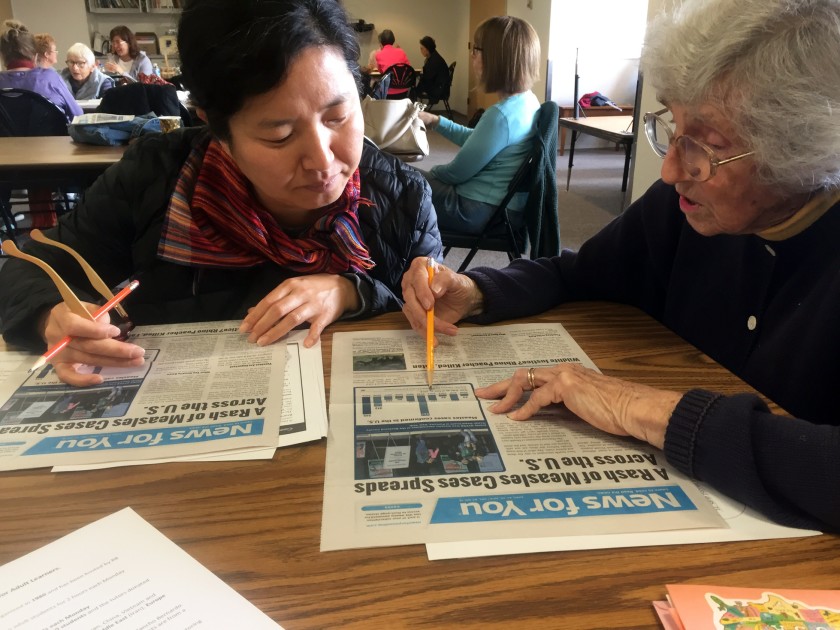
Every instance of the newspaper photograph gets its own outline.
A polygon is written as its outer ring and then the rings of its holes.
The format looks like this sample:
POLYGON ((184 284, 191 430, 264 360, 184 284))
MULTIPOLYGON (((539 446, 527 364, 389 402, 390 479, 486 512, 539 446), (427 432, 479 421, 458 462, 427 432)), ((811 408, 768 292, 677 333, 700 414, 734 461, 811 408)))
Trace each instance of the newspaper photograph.
POLYGON ((561 324, 521 324, 461 329, 456 337, 440 336, 435 353, 434 386, 426 386, 426 341, 411 330, 337 333, 334 337, 321 550, 424 543, 726 527, 725 522, 692 481, 667 465, 662 451, 636 440, 613 436, 594 429, 558 404, 545 409, 527 422, 516 422, 488 410, 494 402, 476 398, 475 389, 510 377, 515 368, 574 362, 597 369, 561 324))
POLYGON ((146 350, 145 363, 137 368, 80 367, 101 374, 105 381, 97 386, 78 388, 62 384, 49 364, 28 375, 26 364, 7 378, 0 389, 0 470, 71 464, 91 464, 116 460, 138 460, 256 447, 277 447, 282 410, 286 347, 284 342, 262 347, 247 342, 236 321, 137 327, 130 340, 146 350))

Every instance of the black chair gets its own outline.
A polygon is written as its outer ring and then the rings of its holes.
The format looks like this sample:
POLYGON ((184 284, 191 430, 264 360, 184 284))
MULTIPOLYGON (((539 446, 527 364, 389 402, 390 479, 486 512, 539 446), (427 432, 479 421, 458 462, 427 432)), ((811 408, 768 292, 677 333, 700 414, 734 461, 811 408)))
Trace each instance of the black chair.
POLYGON ((186 107, 180 102, 175 85, 169 84, 154 84, 132 83, 127 85, 115 87, 105 92, 98 107, 97 112, 116 114, 141 116, 152 112, 158 116, 180 116, 184 127, 192 126, 192 118, 186 107))
POLYGON ((448 82, 443 92, 439 96, 435 97, 425 92, 417 94, 417 100, 426 100, 426 110, 431 111, 432 107, 441 101, 443 102, 448 118, 452 119, 452 111, 448 100, 451 92, 451 88, 453 80, 454 72, 457 62, 452 62, 448 67, 448 82))
MULTIPOLYGON (((65 113, 47 98, 35 92, 14 88, 0 89, 0 137, 68 136, 68 123, 65 113)), ((53 194, 50 188, 31 190, 27 199, 12 200, 12 189, 8 185, 0 187, 0 212, 5 230, 9 238, 14 239, 17 228, 13 206, 20 204, 46 204, 53 194)), ((57 206, 56 210, 68 209, 67 195, 62 194, 63 208, 57 206)))
POLYGON ((512 178, 505 196, 488 222, 481 234, 469 234, 448 230, 441 232, 445 257, 453 247, 470 249, 458 271, 463 272, 479 250, 501 251, 507 253, 510 260, 522 257, 530 245, 530 259, 559 254, 560 248, 559 225, 557 213, 557 196, 556 167, 558 106, 554 101, 549 101, 541 105, 536 121, 536 130, 531 151, 512 178), (516 225, 511 219, 508 206, 515 193, 524 192, 528 194, 522 220, 516 225))
POLYGON ((398 63, 388 67, 382 74, 382 79, 386 76, 390 77, 390 89, 406 89, 409 91, 396 94, 389 94, 386 98, 393 99, 399 99, 408 98, 415 101, 415 96, 414 91, 416 86, 417 74, 416 70, 409 64, 398 63))

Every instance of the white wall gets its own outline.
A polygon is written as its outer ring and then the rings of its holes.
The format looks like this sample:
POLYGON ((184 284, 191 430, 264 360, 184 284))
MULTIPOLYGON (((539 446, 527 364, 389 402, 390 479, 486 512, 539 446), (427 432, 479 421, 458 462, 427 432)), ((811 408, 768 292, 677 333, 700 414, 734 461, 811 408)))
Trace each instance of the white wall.
POLYGON ((536 30, 540 40, 541 46, 540 77, 532 89, 541 102, 545 100, 547 63, 550 53, 550 43, 551 27, 552 5, 557 3, 553 3, 549 0, 507 0, 507 14, 522 19, 530 23, 536 30))
MULTIPOLYGON (((641 100, 641 110, 639 114, 639 127, 637 131, 630 192, 630 200, 634 201, 644 193, 650 185, 660 178, 662 159, 657 156, 649 146, 644 134, 641 123, 643 112, 656 111, 661 108, 650 85, 643 80, 643 86, 641 100)), ((647 14, 648 21, 665 8, 678 5, 682 0, 650 0, 647 14)))
POLYGON ((596 2, 576 2, 564 0, 556 3, 551 16, 551 31, 550 54, 554 68, 552 99, 563 105, 571 105, 573 100, 576 52, 579 80, 579 96, 589 92, 599 91, 620 104, 634 104, 638 65, 646 24, 646 8, 649 0, 600 0, 596 2))
POLYGON ((77 42, 89 43, 87 18, 84 0, 12 0, 11 5, 14 18, 24 23, 32 33, 49 32, 56 40, 59 53, 59 63, 63 66, 65 52, 73 44, 77 42))
POLYGON ((457 62, 449 104, 454 110, 465 113, 467 109, 469 51, 467 45, 469 38, 469 0, 424 0, 420 2, 385 0, 344 0, 344 4, 352 20, 362 19, 375 25, 374 30, 358 34, 361 50, 361 62, 366 63, 371 50, 379 47, 378 36, 382 30, 389 29, 394 32, 397 44, 404 49, 413 67, 422 68, 424 59, 420 53, 419 40, 427 34, 435 39, 439 51, 447 63, 457 62))

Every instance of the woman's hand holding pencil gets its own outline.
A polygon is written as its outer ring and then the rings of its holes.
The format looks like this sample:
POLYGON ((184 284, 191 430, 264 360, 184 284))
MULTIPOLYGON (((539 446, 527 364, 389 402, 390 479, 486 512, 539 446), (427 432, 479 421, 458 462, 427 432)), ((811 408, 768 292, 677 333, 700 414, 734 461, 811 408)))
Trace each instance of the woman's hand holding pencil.
MULTIPOLYGON (((118 327, 111 324, 108 312, 113 306, 109 307, 83 302, 84 306, 94 315, 95 321, 90 321, 72 313, 63 302, 49 310, 42 325, 43 335, 49 349, 42 358, 44 364, 48 362, 53 364, 57 375, 63 382, 76 386, 87 386, 100 384, 104 379, 98 374, 82 374, 77 371, 78 364, 83 364, 107 367, 136 367, 143 364, 145 352, 142 347, 115 339, 123 333, 118 327)), ((133 282, 115 297, 121 299, 137 286, 133 282)))

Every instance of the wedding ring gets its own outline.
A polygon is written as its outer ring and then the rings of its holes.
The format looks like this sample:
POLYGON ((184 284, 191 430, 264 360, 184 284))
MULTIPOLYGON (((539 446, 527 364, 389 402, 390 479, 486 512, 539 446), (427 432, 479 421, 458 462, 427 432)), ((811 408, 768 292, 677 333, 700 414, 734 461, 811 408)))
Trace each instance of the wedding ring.
POLYGON ((527 374, 529 386, 532 391, 536 389, 535 378, 534 374, 535 368, 531 366, 528 370, 527 374))

